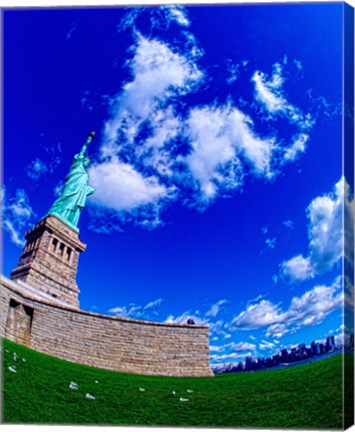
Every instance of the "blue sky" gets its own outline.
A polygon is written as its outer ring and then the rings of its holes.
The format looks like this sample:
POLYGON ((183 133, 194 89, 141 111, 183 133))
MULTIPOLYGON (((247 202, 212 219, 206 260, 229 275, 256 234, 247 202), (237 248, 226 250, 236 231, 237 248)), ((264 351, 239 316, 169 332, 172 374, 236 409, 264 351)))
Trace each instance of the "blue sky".
POLYGON ((62 185, 74 155, 81 147, 89 130, 98 133, 91 147, 90 183, 95 189, 79 221, 80 237, 88 246, 79 263, 78 279, 81 308, 95 312, 149 320, 185 322, 188 317, 210 325, 211 359, 212 363, 237 362, 247 355, 268 356, 283 348, 342 332, 341 238, 343 201, 346 213, 353 220, 350 191, 342 176, 342 3, 219 6, 106 8, 9 10, 4 11, 4 173, 3 184, 4 274, 8 276, 19 260, 25 231, 46 214, 62 185))

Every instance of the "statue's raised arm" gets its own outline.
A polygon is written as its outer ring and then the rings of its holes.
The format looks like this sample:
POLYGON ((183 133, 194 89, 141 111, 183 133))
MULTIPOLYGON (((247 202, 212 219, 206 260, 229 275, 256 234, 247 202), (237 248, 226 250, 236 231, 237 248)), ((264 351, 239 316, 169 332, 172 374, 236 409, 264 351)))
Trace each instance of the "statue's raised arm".
POLYGON ((87 196, 91 195, 95 190, 89 186, 89 178, 86 170, 90 164, 90 160, 87 154, 87 148, 90 143, 95 137, 95 132, 90 132, 88 136, 87 140, 79 153, 75 155, 70 171, 66 178, 61 194, 49 210, 48 215, 55 215, 65 222, 76 229, 81 212, 85 205, 87 196))
POLYGON ((88 135, 87 141, 86 141, 81 150, 79 154, 75 156, 78 156, 78 158, 83 157, 84 157, 88 146, 95 137, 95 132, 90 132, 88 135))

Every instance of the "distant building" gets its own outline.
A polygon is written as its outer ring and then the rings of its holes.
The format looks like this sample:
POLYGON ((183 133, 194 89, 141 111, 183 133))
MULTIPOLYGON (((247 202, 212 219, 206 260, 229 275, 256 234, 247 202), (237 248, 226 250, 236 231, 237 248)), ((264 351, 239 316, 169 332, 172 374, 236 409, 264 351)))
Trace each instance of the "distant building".
POLYGON ((273 359, 271 358, 266 358, 265 361, 265 366, 268 368, 273 366, 273 359))
POLYGON ((314 355, 319 355, 323 353, 323 345, 319 343, 314 342, 313 341, 311 345, 314 355))
POLYGON ((265 367, 266 363, 266 362, 265 358, 261 358, 257 359, 257 368, 260 369, 265 367))
POLYGON ((335 340, 334 336, 329 336, 326 340, 326 347, 328 351, 330 351, 334 349, 335 347, 335 340))
POLYGON ((283 349, 280 354, 281 354, 280 357, 280 361, 281 363, 285 363, 289 361, 289 357, 288 352, 286 349, 283 349))
POLYGON ((243 366, 244 366, 242 362, 239 362, 234 370, 239 372, 243 370, 243 366))
POLYGON ((247 356, 245 360, 245 370, 251 370, 252 368, 253 360, 251 356, 247 356))
POLYGON ((303 353, 306 349, 306 345, 303 343, 302 343, 298 345, 298 350, 303 353))
POLYGON ((313 356, 314 355, 312 347, 306 347, 306 355, 308 358, 313 356))

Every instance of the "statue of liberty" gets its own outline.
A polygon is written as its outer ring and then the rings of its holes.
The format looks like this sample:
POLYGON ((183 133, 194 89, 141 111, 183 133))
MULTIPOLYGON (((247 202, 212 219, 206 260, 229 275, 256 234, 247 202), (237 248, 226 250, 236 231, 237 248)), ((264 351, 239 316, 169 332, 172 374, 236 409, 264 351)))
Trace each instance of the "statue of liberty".
POLYGON ((65 183, 62 190, 61 194, 51 207, 47 215, 55 215, 65 222, 66 222, 77 230, 77 226, 81 212, 85 205, 87 196, 91 195, 95 190, 89 186, 89 178, 86 170, 90 164, 90 159, 87 154, 87 148, 90 143, 95 137, 95 132, 89 133, 86 142, 79 153, 75 155, 69 173, 65 179, 65 183))

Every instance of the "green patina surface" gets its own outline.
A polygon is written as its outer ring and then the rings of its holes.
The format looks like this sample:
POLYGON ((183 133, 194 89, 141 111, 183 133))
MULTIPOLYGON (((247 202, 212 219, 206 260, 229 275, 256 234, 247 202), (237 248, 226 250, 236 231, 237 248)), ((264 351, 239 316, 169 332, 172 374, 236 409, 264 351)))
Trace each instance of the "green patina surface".
POLYGON ((87 154, 87 148, 91 141, 94 139, 95 133, 93 132, 89 134, 86 142, 79 153, 75 155, 69 173, 65 179, 65 183, 62 190, 61 194, 53 204, 46 216, 55 215, 74 229, 78 231, 77 227, 80 215, 86 203, 86 198, 94 192, 93 188, 89 186, 89 178, 87 173, 87 169, 90 164, 90 160, 87 154))

